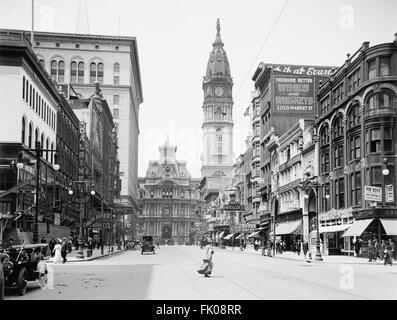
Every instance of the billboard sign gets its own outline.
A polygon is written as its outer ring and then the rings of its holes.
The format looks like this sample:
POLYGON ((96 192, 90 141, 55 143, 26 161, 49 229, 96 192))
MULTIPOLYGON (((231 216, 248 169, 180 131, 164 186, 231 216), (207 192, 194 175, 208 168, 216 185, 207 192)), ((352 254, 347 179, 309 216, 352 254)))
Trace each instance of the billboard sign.
POLYGON ((370 186, 365 186, 365 199, 366 201, 381 202, 382 200, 382 188, 378 187, 370 186))

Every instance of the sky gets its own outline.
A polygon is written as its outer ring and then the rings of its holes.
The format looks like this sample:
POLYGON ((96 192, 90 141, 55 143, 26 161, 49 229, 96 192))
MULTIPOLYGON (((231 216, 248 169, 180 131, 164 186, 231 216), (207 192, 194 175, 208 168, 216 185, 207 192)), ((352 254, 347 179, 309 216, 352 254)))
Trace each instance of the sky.
MULTIPOLYGON (((140 105, 139 122, 140 127, 138 163, 139 176, 145 175, 149 160, 159 158, 158 146, 164 143, 167 138, 178 147, 177 160, 187 160, 187 166, 193 177, 200 177, 201 162, 202 116, 203 93, 202 82, 209 56, 216 33, 216 19, 220 18, 221 36, 230 64, 234 85, 233 91, 234 151, 235 158, 245 151, 245 139, 249 131, 249 118, 244 116, 245 109, 249 106, 254 85, 252 76, 261 61, 268 63, 337 66, 343 65, 347 53, 355 53, 364 41, 369 41, 371 46, 385 42, 392 42, 397 31, 397 0, 364 1, 360 0, 213 0, 87 0, 89 34, 132 36, 137 38, 139 59, 144 102, 140 105)), ((51 0, 35 0, 35 30, 42 31, 76 33, 79 2, 84 0, 55 1, 51 0)), ((0 28, 31 29, 31 0, 0 0, 0 28)))

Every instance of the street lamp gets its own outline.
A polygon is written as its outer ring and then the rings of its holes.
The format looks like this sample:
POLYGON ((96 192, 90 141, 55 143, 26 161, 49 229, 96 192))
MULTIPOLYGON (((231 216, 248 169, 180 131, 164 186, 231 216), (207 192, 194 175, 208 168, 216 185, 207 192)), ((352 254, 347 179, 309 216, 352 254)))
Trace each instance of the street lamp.
MULTIPOLYGON (((310 172, 309 171, 305 173, 308 177, 308 178, 302 185, 301 188, 306 191, 304 195, 304 199, 309 199, 309 195, 306 190, 311 189, 314 191, 314 192, 316 200, 316 231, 316 251, 315 260, 318 261, 323 261, 320 248, 320 241, 319 220, 319 207, 318 194, 319 188, 324 187, 317 182, 312 180, 316 177, 309 178, 310 176, 310 172)), ((326 195, 327 200, 329 197, 329 195, 326 195)))
MULTIPOLYGON (((40 177, 40 169, 41 157, 44 151, 48 153, 48 152, 52 152, 56 153, 56 150, 50 149, 43 149, 40 142, 36 140, 34 149, 26 149, 27 151, 31 151, 35 152, 35 156, 36 160, 35 162, 36 166, 36 177, 35 190, 36 188, 35 195, 35 209, 34 222, 33 239, 33 243, 39 243, 38 228, 39 203, 40 197, 39 198, 40 177)), ((22 169, 24 167, 23 158, 17 160, 22 162, 19 162, 16 165, 18 169, 22 169)), ((53 169, 57 172, 60 168, 58 164, 53 164, 53 169)), ((29 165, 34 164, 30 163, 29 165)))
MULTIPOLYGON (((70 180, 69 185, 70 186, 68 191, 69 195, 73 195, 74 193, 75 192, 71 189, 72 184, 78 184, 78 191, 80 196, 79 198, 80 202, 79 219, 79 230, 78 245, 78 249, 76 254, 76 258, 83 259, 84 259, 83 244, 83 229, 82 214, 84 210, 83 200, 83 193, 82 189, 84 184, 85 188, 87 184, 91 184, 91 188, 93 185, 92 181, 71 181, 70 180)), ((90 193, 91 195, 95 195, 95 191, 91 189, 90 193)))

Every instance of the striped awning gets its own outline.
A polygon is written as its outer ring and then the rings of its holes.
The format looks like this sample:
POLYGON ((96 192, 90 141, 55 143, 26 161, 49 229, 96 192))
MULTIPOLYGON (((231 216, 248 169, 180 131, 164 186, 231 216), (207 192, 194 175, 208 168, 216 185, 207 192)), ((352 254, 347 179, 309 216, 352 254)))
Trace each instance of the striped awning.
POLYGON ((257 232, 254 232, 248 235, 247 238, 255 237, 259 238, 260 236, 259 235, 260 231, 255 231, 257 232))

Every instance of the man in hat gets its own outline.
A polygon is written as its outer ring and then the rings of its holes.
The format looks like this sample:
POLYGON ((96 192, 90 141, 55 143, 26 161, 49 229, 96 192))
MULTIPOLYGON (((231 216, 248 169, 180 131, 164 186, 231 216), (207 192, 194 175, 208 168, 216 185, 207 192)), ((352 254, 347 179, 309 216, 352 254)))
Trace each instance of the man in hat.
POLYGON ((63 259, 63 263, 66 263, 67 259, 66 258, 68 250, 68 242, 66 238, 67 237, 63 237, 62 239, 61 250, 61 255, 63 259))

